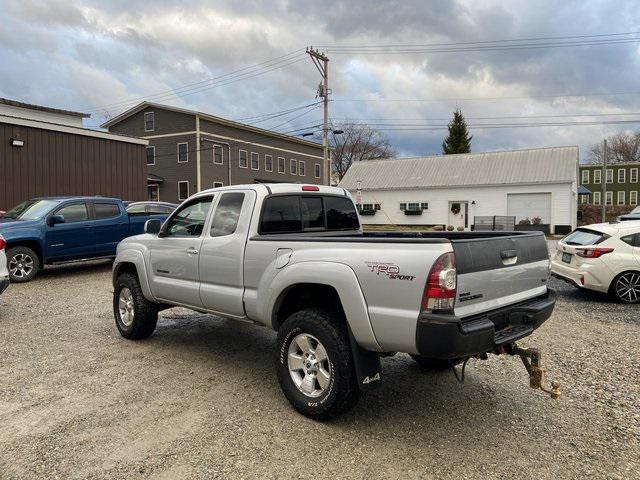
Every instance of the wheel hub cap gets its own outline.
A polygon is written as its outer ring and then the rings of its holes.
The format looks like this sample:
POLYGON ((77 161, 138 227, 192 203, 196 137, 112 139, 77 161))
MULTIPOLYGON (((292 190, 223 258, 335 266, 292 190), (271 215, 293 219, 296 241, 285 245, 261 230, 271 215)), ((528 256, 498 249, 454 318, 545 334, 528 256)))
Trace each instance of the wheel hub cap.
POLYGON ((632 273, 628 273, 621 276, 616 283, 616 291, 619 297, 626 302, 631 303, 636 303, 640 298, 640 274, 632 273))
POLYGON ((307 396, 315 398, 321 396, 327 389, 331 382, 332 375, 331 366, 328 356, 324 347, 314 336, 307 334, 299 334, 292 341, 289 346, 288 353, 288 365, 291 378, 300 392, 307 396))

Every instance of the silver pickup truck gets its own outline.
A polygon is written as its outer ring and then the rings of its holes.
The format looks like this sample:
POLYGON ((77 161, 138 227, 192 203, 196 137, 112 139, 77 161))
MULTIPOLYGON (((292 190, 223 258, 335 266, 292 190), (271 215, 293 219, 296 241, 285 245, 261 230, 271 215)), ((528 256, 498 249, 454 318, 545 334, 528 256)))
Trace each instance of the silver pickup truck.
POLYGON ((0 294, 8 287, 9 283, 9 273, 7 267, 7 262, 5 250, 6 242, 2 235, 0 235, 0 294))
POLYGON ((254 184, 204 190, 188 199, 161 225, 158 220, 148 220, 144 234, 124 239, 119 245, 113 269, 113 305, 117 329, 127 339, 142 339, 154 333, 159 311, 176 305, 269 327, 277 330, 276 374, 286 397, 297 410, 313 419, 328 419, 354 405, 361 393, 381 382, 380 356, 394 352, 407 352, 425 369, 451 366, 469 357, 504 350, 539 327, 552 314, 556 294, 547 287, 549 260, 545 237, 540 233, 486 232, 363 232, 352 197, 342 188, 294 184, 254 184))

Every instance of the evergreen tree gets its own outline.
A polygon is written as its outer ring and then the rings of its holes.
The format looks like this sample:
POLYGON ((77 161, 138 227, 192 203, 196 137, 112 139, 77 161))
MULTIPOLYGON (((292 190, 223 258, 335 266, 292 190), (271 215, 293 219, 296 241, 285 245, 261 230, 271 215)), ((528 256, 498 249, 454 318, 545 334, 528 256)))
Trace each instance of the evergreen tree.
POLYGON ((448 125, 448 135, 442 144, 443 154, 449 154, 470 153, 470 142, 473 137, 469 135, 466 122, 460 109, 457 109, 453 114, 453 119, 448 125))

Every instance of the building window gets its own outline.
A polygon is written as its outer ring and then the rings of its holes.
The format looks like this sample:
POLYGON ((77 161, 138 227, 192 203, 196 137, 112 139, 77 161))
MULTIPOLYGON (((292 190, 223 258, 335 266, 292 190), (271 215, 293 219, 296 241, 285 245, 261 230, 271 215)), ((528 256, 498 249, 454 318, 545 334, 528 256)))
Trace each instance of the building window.
POLYGON ((293 159, 291 159, 290 162, 290 171, 291 175, 297 175, 297 160, 293 159))
POLYGON ((636 191, 630 191, 630 195, 629 200, 630 205, 634 205, 634 206, 638 204, 638 192, 636 191))
POLYGON ((606 172, 606 183, 609 184, 613 183, 613 169, 607 169, 606 172))
POLYGON ((144 115, 144 126, 145 132, 149 132, 154 131, 154 112, 146 112, 144 115))
POLYGON ((594 192, 593 195, 593 204, 596 205, 601 205, 601 192, 594 192))
POLYGON ((272 172, 273 170, 273 160, 271 155, 265 155, 265 170, 269 172, 272 172))
POLYGON ((239 150, 239 168, 248 168, 248 166, 247 151, 241 150, 239 150))
POLYGON ((626 192, 624 191, 618 191, 617 194, 617 204, 620 205, 625 205, 625 197, 626 192))
POLYGON ((306 174, 306 166, 305 161, 301 160, 299 162, 299 175, 301 176, 305 176, 306 174))
POLYGON ((400 203, 400 209, 401 211, 405 211, 406 209, 407 204, 405 203, 400 203))
POLYGON ((612 191, 608 191, 607 190, 605 199, 606 205, 613 205, 613 193, 612 191))
POLYGON ((189 182, 187 181, 179 181, 178 184, 178 200, 184 200, 188 198, 189 196, 189 182))
POLYGON ((177 146, 178 160, 177 158, 178 163, 183 163, 188 162, 188 143, 184 142, 186 143, 178 143, 177 146))
POLYGON ((316 163, 314 167, 315 172, 315 178, 320 178, 321 176, 321 168, 320 164, 316 163))
POLYGON ((146 164, 149 165, 155 165, 155 146, 147 146, 146 149, 146 164))
POLYGON ((590 180, 590 171, 588 170, 583 170, 582 173, 582 185, 589 184, 590 180))
POLYGON ((580 195, 580 203, 583 204, 587 204, 588 202, 588 195, 584 194, 580 195))
POLYGON ((284 174, 285 172, 285 158, 281 157, 278 157, 278 173, 284 174))
POLYGON ((618 170, 618 183, 625 183, 626 181, 626 169, 621 169, 623 168, 619 169, 618 170))
POLYGON ((420 203, 416 202, 408 202, 407 205, 406 210, 411 211, 416 211, 421 209, 420 207, 420 203))
POLYGON ((214 181, 213 184, 213 188, 218 188, 223 186, 223 182, 218 181, 214 181))
POLYGON ((251 169, 254 170, 259 170, 259 154, 255 152, 252 152, 251 155, 251 169))
POLYGON ((601 184, 601 175, 602 171, 599 169, 595 170, 594 169, 593 183, 596 184, 601 184))
POLYGON ((421 209, 424 210, 428 210, 428 203, 426 202, 422 202, 420 205, 421 209))
POLYGON ((213 163, 216 164, 223 164, 223 150, 221 145, 213 145, 213 163))
POLYGON ((631 168, 630 171, 630 182, 633 183, 638 183, 638 168, 631 168))

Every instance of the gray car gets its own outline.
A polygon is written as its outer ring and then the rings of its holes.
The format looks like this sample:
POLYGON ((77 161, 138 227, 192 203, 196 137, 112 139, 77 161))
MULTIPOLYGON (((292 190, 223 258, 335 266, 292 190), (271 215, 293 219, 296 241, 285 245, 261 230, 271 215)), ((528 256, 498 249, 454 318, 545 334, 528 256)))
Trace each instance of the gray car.
POLYGON ((620 216, 616 219, 619 221, 640 220, 640 207, 636 207, 635 209, 628 213, 620 216))
POLYGON ((0 294, 8 287, 9 283, 9 273, 7 269, 7 263, 5 251, 5 246, 6 244, 4 239, 0 234, 0 294))

